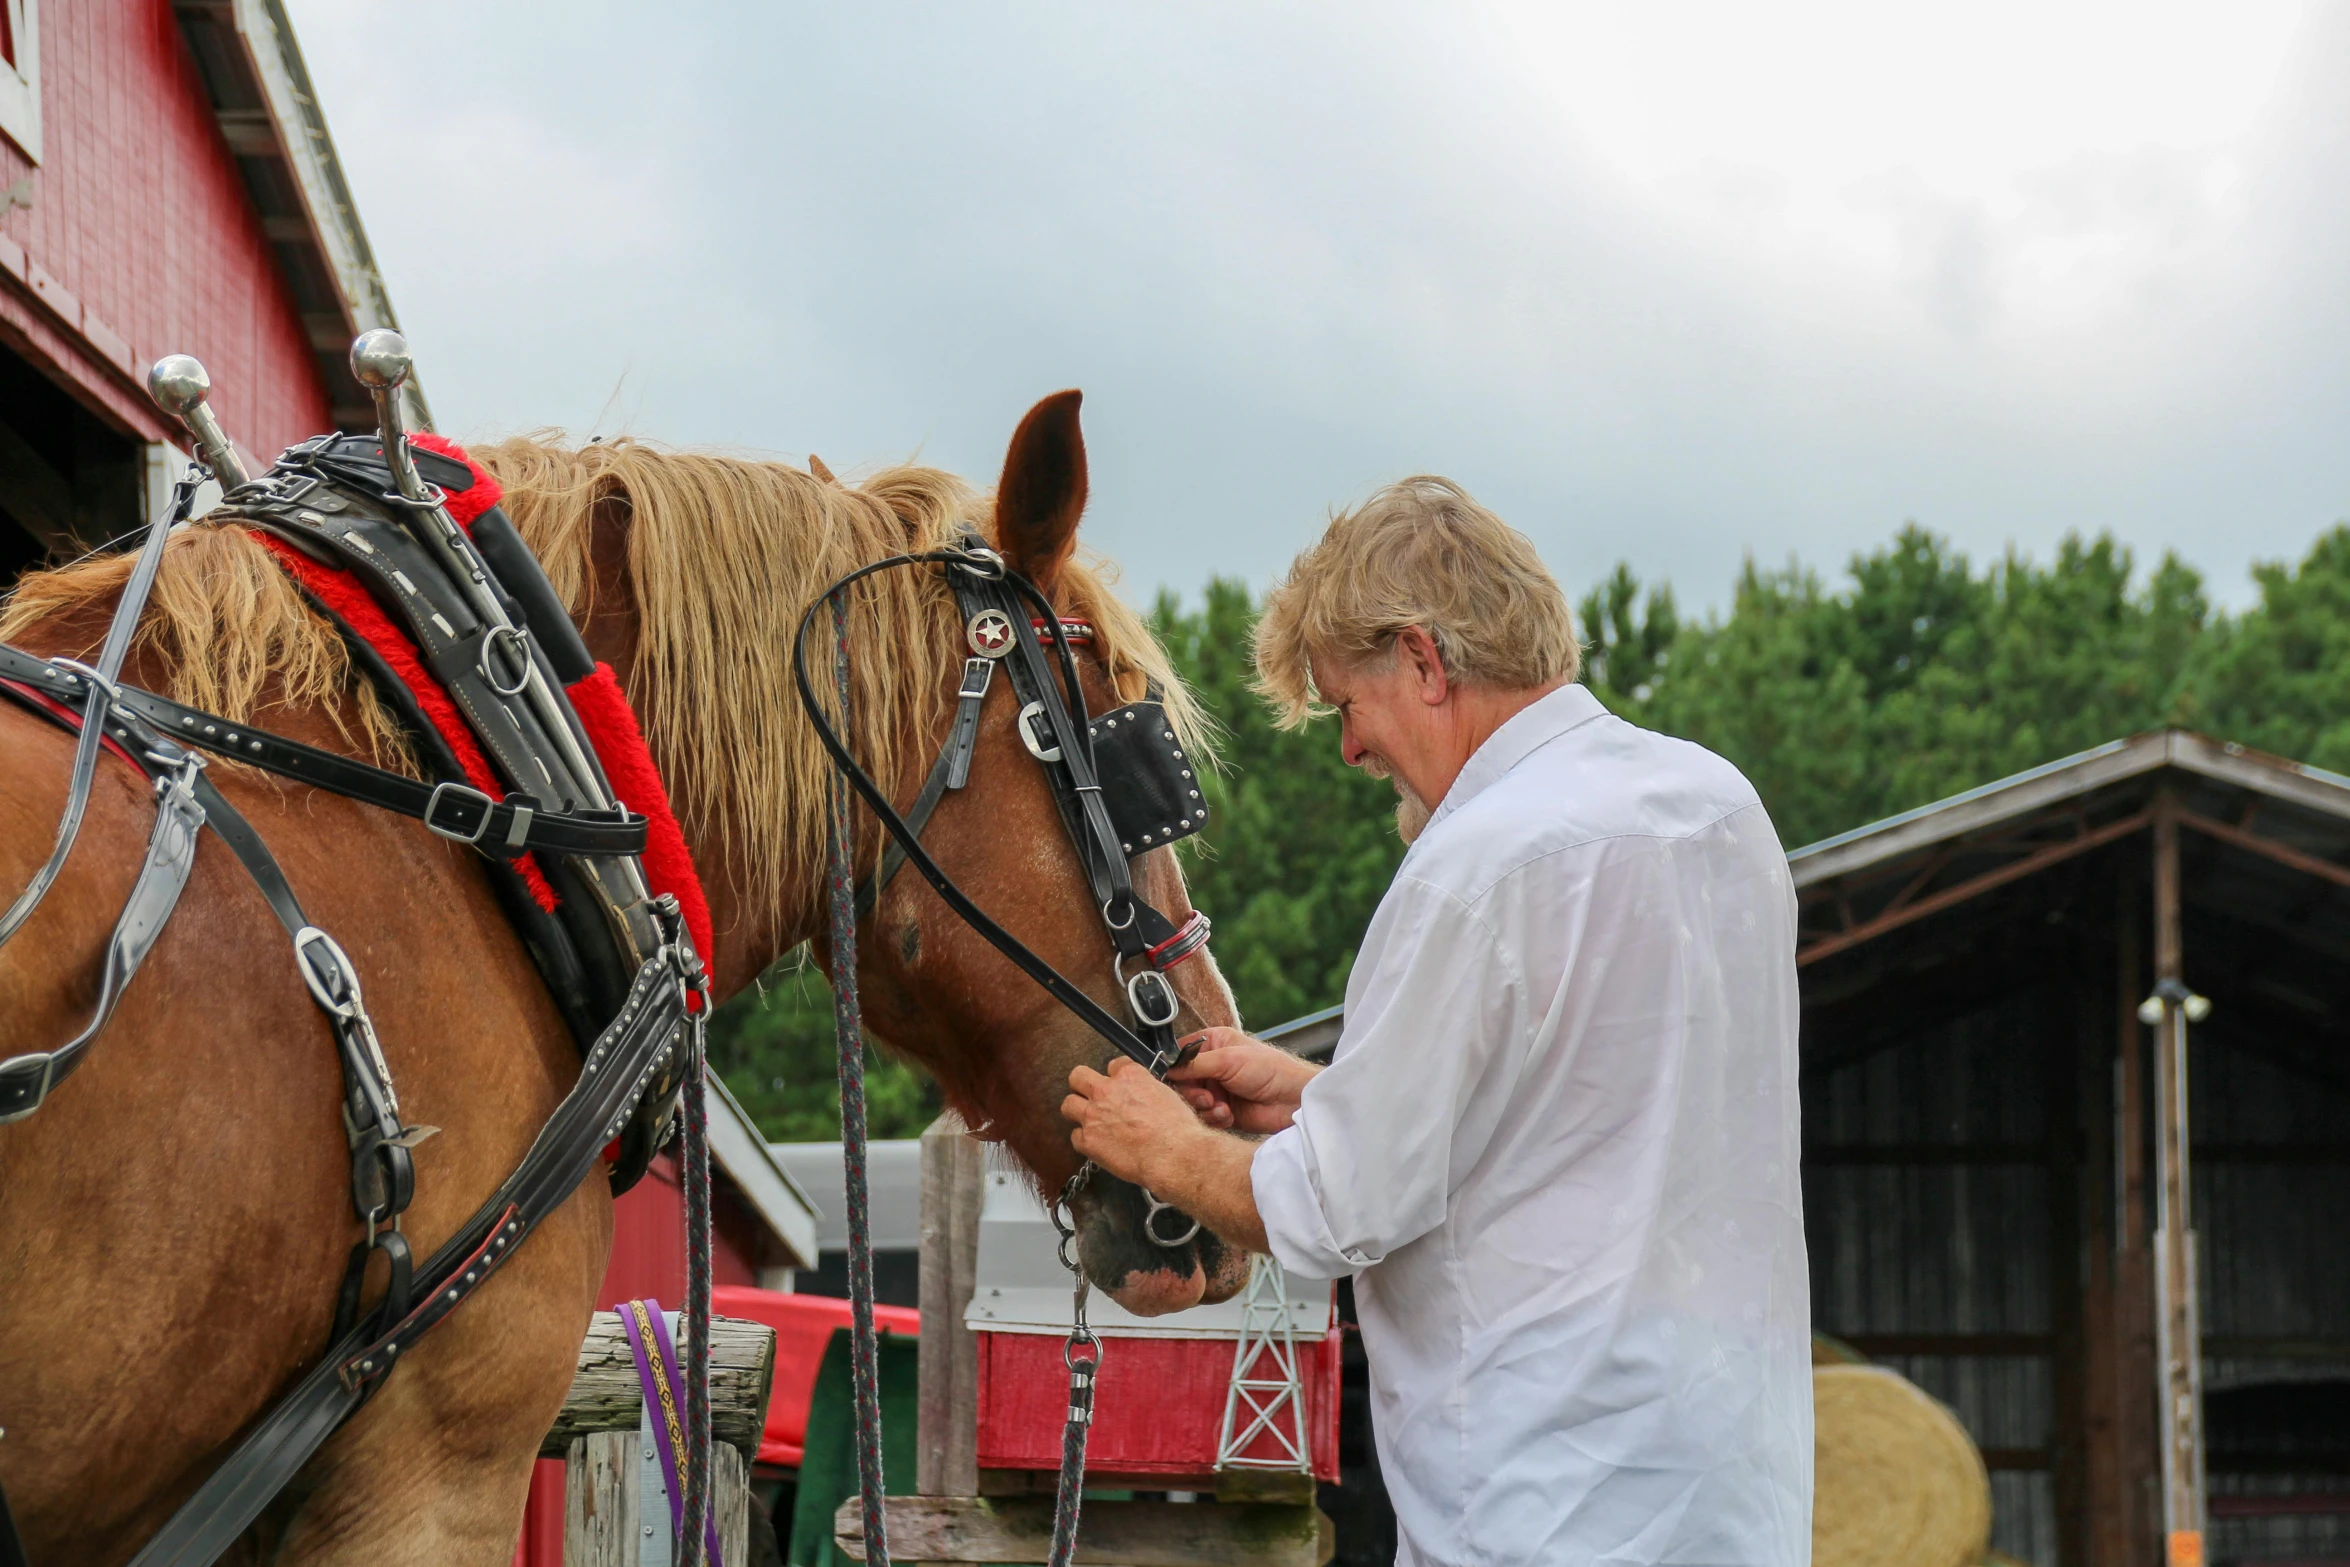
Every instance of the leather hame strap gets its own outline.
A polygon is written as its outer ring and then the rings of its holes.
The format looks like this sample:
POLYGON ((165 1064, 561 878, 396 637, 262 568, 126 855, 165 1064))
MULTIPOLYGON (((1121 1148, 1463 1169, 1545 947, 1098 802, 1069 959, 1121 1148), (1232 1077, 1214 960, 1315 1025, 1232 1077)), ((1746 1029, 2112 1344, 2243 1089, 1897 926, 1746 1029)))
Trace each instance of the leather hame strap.
MULTIPOLYGON (((420 821, 436 833, 507 858, 534 851, 607 856, 642 854, 646 844, 646 820, 635 813, 592 811, 566 813, 544 809, 529 795, 515 794, 500 802, 464 784, 423 782, 192 708, 136 687, 117 686, 114 703, 180 742, 420 821)), ((0 644, 0 679, 79 707, 82 677, 52 662, 0 644)))

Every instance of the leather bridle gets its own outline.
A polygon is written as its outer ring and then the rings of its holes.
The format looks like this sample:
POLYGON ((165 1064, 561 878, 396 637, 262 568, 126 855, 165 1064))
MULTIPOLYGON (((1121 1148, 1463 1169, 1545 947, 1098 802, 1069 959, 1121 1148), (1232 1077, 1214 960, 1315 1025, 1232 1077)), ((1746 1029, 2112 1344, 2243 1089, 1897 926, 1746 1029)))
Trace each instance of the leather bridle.
MULTIPOLYGON (((835 795, 828 866, 852 1312, 852 1380, 857 1411, 858 1463, 867 1559, 884 1567, 889 1561, 872 1310, 871 1241, 866 1202, 862 1037, 853 956, 857 926, 901 864, 911 863, 959 916, 1107 1043, 1162 1080, 1182 1056, 1173 1025, 1181 1007, 1165 972, 1206 946, 1211 925, 1196 911, 1180 928, 1140 896, 1133 884, 1129 857, 1200 830, 1208 805, 1156 693, 1095 719, 1089 715, 1071 649, 1072 629, 1042 592, 974 536, 946 548, 885 558, 838 578, 803 614, 793 638, 794 678, 810 720, 846 786, 872 810, 890 840, 878 873, 858 887, 848 795, 835 795), (1112 969, 1125 991, 1132 1024, 1120 1021, 977 906, 923 847, 920 833, 945 793, 967 784, 983 706, 1000 663, 1021 705, 1015 723, 1022 744, 1044 769, 1114 953, 1112 969), (880 571, 939 565, 956 597, 968 648, 949 736, 909 812, 903 816, 849 748, 848 589, 880 571), (808 629, 819 611, 830 611, 838 729, 817 699, 804 658, 808 629), (1102 764, 1107 751, 1123 763, 1113 778, 1102 764)), ((1070 1384, 1047 1567, 1069 1567, 1074 1555, 1101 1342, 1086 1321, 1088 1283, 1069 1206, 1095 1167, 1086 1160, 1047 1209, 1060 1237, 1059 1259, 1074 1277, 1073 1324, 1063 1351, 1070 1384)), ((1196 1220, 1174 1237, 1158 1233, 1159 1214, 1178 1211, 1145 1189, 1144 1234, 1162 1248, 1185 1245, 1200 1231, 1196 1220)))
MULTIPOLYGON (((892 844, 879 873, 859 892, 859 913, 866 912, 899 865, 910 863, 962 919, 1116 1050, 1162 1079, 1182 1054, 1173 1028, 1180 1006, 1165 972, 1205 947, 1211 926, 1196 912, 1180 927, 1141 896, 1133 885, 1129 856, 1141 847, 1115 827, 1097 755, 1104 724, 1166 721, 1158 703, 1147 699, 1096 720, 1089 718, 1071 647, 1070 626, 1041 591, 975 538, 967 536, 951 547, 874 561, 836 580, 803 614, 793 641, 794 678, 810 720, 836 767, 881 823, 892 844), (1000 663, 1021 706, 1017 724, 1022 742, 1046 773, 1115 954, 1113 970, 1126 994, 1131 1023, 1118 1019, 982 910, 922 846, 921 831, 944 793, 967 782, 981 709, 1000 663), (804 655, 813 618, 860 580, 885 571, 930 565, 943 567, 963 617, 969 647, 948 739, 910 813, 902 814, 852 752, 816 698, 804 655), (1049 662, 1040 632, 1049 632, 1054 656, 1049 662)), ((1152 848, 1196 830, 1208 812, 1185 768, 1189 816, 1142 834, 1152 848)))

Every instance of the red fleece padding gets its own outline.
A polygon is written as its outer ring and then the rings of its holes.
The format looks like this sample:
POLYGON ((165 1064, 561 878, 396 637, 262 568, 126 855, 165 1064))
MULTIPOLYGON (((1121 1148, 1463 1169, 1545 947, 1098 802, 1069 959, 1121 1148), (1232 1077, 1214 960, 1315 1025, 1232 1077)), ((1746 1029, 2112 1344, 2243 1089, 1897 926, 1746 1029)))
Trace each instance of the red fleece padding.
POLYGON ((410 435, 411 445, 461 463, 471 471, 474 483, 465 491, 445 491, 444 505, 451 518, 468 531, 478 517, 502 501, 502 487, 497 480, 472 459, 466 449, 448 438, 433 432, 421 432, 410 435))
POLYGON ((599 662, 594 672, 566 689, 619 801, 648 819, 648 842, 641 860, 652 892, 675 894, 698 955, 707 963, 714 962, 713 932, 707 901, 683 835, 636 718, 610 666, 599 662))
MULTIPOLYGON (((422 661, 410 640, 356 578, 344 570, 320 564, 272 535, 254 533, 291 577, 377 652, 416 699, 424 714, 455 754, 470 785, 497 800, 506 793, 450 695, 422 661)), ((532 856, 526 853, 513 862, 535 901, 550 913, 557 907, 557 897, 532 856)))

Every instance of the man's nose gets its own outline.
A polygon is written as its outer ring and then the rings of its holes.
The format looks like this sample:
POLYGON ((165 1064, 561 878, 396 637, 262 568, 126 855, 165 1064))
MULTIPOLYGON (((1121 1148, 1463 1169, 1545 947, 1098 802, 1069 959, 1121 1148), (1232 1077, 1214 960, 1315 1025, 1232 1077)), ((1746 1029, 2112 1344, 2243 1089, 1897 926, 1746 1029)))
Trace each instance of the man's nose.
POLYGON ((1351 767, 1361 767, 1367 752, 1366 748, 1357 740, 1350 720, 1342 719, 1340 738, 1342 762, 1351 767))

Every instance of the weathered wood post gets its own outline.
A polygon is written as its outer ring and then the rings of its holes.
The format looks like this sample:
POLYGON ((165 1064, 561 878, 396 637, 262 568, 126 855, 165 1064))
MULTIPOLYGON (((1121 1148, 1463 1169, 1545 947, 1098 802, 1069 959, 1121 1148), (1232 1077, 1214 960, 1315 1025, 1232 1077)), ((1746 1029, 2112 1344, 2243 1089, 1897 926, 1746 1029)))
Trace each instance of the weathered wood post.
POLYGON ((951 1110, 935 1121, 921 1136, 919 1283, 922 1329, 918 1349, 918 1437, 917 1494, 925 1496, 977 1496, 977 1345, 964 1320, 975 1286, 984 1161, 984 1147, 968 1135, 962 1119, 951 1110))
MULTIPOLYGON (((641 1503, 646 1485, 661 1486, 659 1467, 639 1444, 644 1402, 633 1356, 616 1312, 597 1312, 582 1346, 572 1388, 539 1456, 566 1458, 565 1567, 637 1567, 648 1526, 641 1503)), ((749 1466, 758 1450, 774 1373, 775 1335, 765 1324, 713 1317, 711 1333, 712 1507, 727 1567, 748 1562, 749 1466)))

